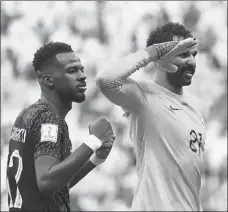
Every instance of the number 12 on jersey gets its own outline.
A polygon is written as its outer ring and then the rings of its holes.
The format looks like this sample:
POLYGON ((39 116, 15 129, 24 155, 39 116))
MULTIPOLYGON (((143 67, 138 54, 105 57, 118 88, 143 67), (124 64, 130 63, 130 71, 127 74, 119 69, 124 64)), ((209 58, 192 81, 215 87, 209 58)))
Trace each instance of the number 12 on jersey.
POLYGON ((8 168, 12 169, 13 170, 8 170, 6 171, 10 171, 11 174, 7 176, 7 185, 9 197, 10 199, 9 208, 21 208, 22 204, 22 198, 18 187, 18 183, 20 179, 23 168, 22 158, 20 155, 18 150, 14 150, 10 157, 9 162, 8 168), (14 158, 18 159, 18 167, 16 163, 14 163, 14 158), (9 178, 10 175, 10 180, 9 178))

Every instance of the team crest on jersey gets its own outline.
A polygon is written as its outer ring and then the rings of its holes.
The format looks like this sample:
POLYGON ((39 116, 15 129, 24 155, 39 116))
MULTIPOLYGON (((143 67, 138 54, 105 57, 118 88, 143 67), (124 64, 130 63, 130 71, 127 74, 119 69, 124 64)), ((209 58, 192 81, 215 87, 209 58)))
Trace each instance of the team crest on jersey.
POLYGON ((46 142, 48 141, 56 143, 57 142, 58 130, 58 125, 52 124, 42 124, 41 127, 41 142, 46 142))

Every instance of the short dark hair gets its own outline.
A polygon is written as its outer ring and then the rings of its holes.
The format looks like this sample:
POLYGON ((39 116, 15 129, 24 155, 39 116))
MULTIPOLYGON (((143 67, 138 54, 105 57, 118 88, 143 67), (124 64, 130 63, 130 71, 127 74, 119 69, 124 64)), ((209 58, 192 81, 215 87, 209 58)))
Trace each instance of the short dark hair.
POLYGON ((147 44, 146 45, 147 47, 157 43, 159 43, 171 41, 173 40, 174 36, 181 37, 182 37, 185 39, 191 37, 193 37, 192 32, 184 27, 184 25, 178 23, 168 22, 167 23, 163 25, 160 27, 155 28, 153 31, 151 31, 147 40, 147 44))
POLYGON ((48 59, 53 57, 54 56, 59 53, 69 52, 73 52, 73 51, 70 45, 67 44, 62 42, 51 42, 47 44, 46 44, 39 49, 37 51, 34 55, 33 62, 32 62, 35 72, 37 72, 40 68, 43 63, 48 59))

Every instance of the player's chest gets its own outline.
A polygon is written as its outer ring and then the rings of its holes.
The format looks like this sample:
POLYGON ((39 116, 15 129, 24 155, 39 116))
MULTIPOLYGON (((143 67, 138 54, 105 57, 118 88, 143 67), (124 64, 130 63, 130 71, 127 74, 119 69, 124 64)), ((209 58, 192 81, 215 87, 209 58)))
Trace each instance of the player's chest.
POLYGON ((145 119, 149 120, 149 125, 156 129, 156 132, 161 133, 166 137, 167 142, 170 142, 170 146, 171 145, 178 149, 178 148, 182 150, 185 149, 187 151, 191 150, 191 153, 197 154, 198 152, 199 154, 204 150, 205 136, 205 129, 203 121, 200 115, 191 106, 180 100, 173 99, 160 95, 153 95, 149 100, 149 105, 145 109, 144 115, 145 119))

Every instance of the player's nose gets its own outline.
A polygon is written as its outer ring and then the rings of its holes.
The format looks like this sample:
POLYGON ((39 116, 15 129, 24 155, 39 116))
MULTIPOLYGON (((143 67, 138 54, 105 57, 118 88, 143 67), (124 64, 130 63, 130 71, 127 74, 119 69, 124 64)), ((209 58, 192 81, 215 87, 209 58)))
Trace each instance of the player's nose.
POLYGON ((80 71, 78 74, 77 80, 80 81, 85 81, 87 77, 86 76, 84 72, 80 71))
POLYGON ((196 69, 196 62, 194 57, 192 57, 188 59, 186 63, 187 65, 193 67, 191 68, 196 69))

